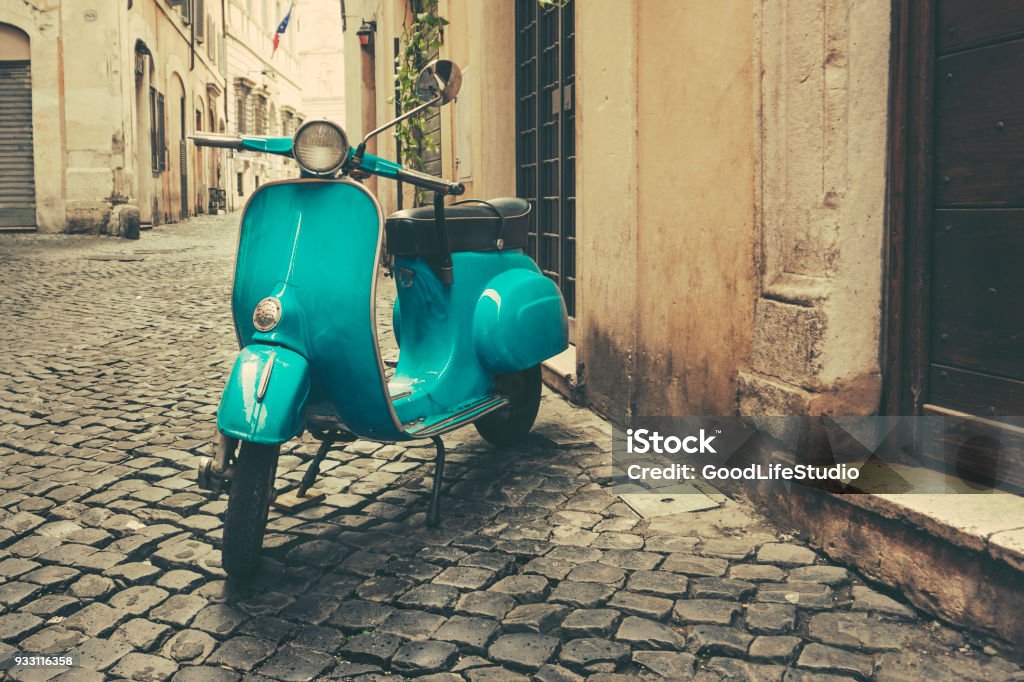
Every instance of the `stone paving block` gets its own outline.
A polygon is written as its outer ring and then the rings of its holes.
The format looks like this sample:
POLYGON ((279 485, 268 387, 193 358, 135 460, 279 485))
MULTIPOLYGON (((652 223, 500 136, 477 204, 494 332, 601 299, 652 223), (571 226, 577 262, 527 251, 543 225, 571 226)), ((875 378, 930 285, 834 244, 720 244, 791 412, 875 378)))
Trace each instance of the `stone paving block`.
POLYGON ((440 613, 451 613, 459 597, 459 591, 455 588, 450 586, 430 584, 423 584, 412 588, 397 601, 405 607, 419 608, 440 613))
POLYGON ((670 599, 625 591, 618 591, 606 605, 609 607, 626 613, 658 620, 667 619, 673 608, 673 603, 670 599))
POLYGON ((119 660, 117 664, 110 671, 113 675, 138 682, 162 682, 171 678, 178 669, 178 664, 165 658, 149 654, 135 653, 129 653, 119 660))
POLYGON ((162 655, 181 664, 202 664, 217 645, 217 641, 207 633, 199 630, 187 629, 178 632, 167 641, 161 650, 162 655))
MULTIPOLYGON (((51 625, 38 630, 29 636, 23 636, 31 630, 25 630, 11 640, 18 644, 18 648, 26 652, 31 652, 39 654, 58 654, 67 652, 86 637, 78 631, 68 629, 60 625, 51 625)), ((2 627, 2 617, 0 617, 0 627, 2 627)), ((35 625, 41 625, 41 620, 35 625)))
POLYGON ((754 638, 748 650, 748 655, 752 658, 780 662, 786 662, 790 660, 803 642, 799 637, 791 636, 771 636, 763 635, 754 638))
POLYGON ((506 554, 498 552, 477 552, 464 557, 459 561, 459 565, 469 567, 486 569, 492 571, 496 577, 502 577, 512 570, 515 566, 515 560, 506 554))
POLYGON ((103 597, 115 589, 115 583, 109 578, 102 576, 89 574, 84 576, 71 585, 70 592, 76 597, 83 599, 98 599, 103 597))
POLYGON ((210 633, 218 637, 222 637, 231 633, 248 617, 244 612, 232 606, 225 604, 212 604, 205 607, 196 615, 191 624, 192 628, 210 633))
POLYGON ((554 655, 560 643, 558 638, 534 633, 517 633, 504 635, 495 640, 488 649, 488 657, 495 661, 516 668, 538 669, 554 655))
POLYGON ((162 573, 156 582, 156 586, 172 592, 180 592, 192 590, 207 579, 204 575, 193 571, 180 569, 175 569, 162 573))
POLYGON ((813 682, 849 682, 849 678, 827 677, 816 677, 800 678, 801 673, 805 672, 779 665, 750 662, 734 658, 711 657, 703 667, 712 680, 742 680, 746 682, 813 682))
POLYGON ((184 666, 171 678, 171 682, 236 682, 240 679, 240 675, 236 672, 224 668, 209 666, 184 666))
POLYGON ((392 659, 392 669, 397 672, 416 676, 439 672, 449 667, 458 654, 456 646, 450 642, 434 641, 413 641, 405 644, 398 650, 392 659))
POLYGON ((811 565, 816 561, 817 557, 816 553, 806 547, 790 543, 769 543, 762 546, 757 554, 757 562, 773 564, 784 567, 793 567, 811 565))
POLYGON ((702 557, 680 553, 676 553, 668 556, 660 566, 661 570, 695 576, 719 577, 724 575, 729 565, 727 561, 723 559, 702 557))
POLYGON ((259 674, 274 680, 279 680, 283 682, 306 682, 317 679, 333 662, 332 658, 326 654, 289 644, 284 646, 276 653, 258 670, 259 674))
POLYGON ((137 649, 144 651, 149 651, 172 631, 169 626, 138 618, 127 621, 119 626, 111 635, 111 639, 120 640, 127 642, 137 649))
POLYGON ((575 582, 566 580, 559 583, 551 593, 549 600, 555 602, 562 603, 575 608, 595 608, 604 604, 611 598, 615 590, 613 586, 602 585, 597 583, 589 583, 575 582))
POLYGON ((78 630, 92 637, 102 636, 110 633, 122 622, 132 616, 129 612, 111 607, 99 602, 93 602, 65 619, 62 623, 66 628, 78 630))
POLYGON ((550 664, 546 664, 533 674, 532 679, 536 682, 582 682, 585 678, 561 666, 550 664))
POLYGON ((8 558, 0 561, 0 578, 14 578, 40 567, 39 563, 27 559, 15 558, 8 558))
POLYGON ((745 611, 745 620, 750 631, 765 634, 781 634, 791 631, 795 625, 796 610, 795 606, 785 604, 763 603, 754 603, 747 605, 745 611))
POLYGON ((34 570, 24 575, 23 579, 27 582, 38 584, 50 588, 57 588, 70 583, 80 575, 80 571, 69 567, 57 566, 44 566, 44 567, 34 570))
POLYGON ((515 600, 509 595, 493 592, 470 592, 461 596, 455 608, 456 613, 483 616, 500 620, 515 606, 515 600))
POLYGON ((135 616, 142 615, 165 600, 169 595, 168 591, 152 586, 134 586, 111 595, 107 604, 135 616))
POLYGON ((91 638, 86 640, 66 653, 80 657, 79 663, 82 667, 90 670, 103 671, 114 665, 120 659, 133 651, 132 646, 124 641, 115 639, 91 638))
POLYGON ((223 665, 228 667, 242 670, 251 671, 272 654, 274 647, 272 643, 247 636, 235 636, 222 643, 208 658, 207 663, 214 665, 223 665))
POLYGON ((341 651, 342 655, 353 661, 386 665, 402 644, 402 639, 398 636, 386 633, 371 632, 359 635, 349 640, 341 651))
POLYGON ((167 600, 149 612, 149 616, 152 620, 178 626, 186 626, 207 604, 206 600, 199 596, 179 594, 170 596, 167 600))
POLYGON ((631 592, 650 594, 672 598, 677 598, 686 594, 689 582, 687 576, 661 571, 636 571, 629 578, 627 587, 631 592))
POLYGON ((262 615, 250 619, 241 624, 234 634, 249 636, 275 643, 279 643, 286 639, 295 628, 295 624, 289 621, 272 616, 262 615))
POLYGON ((644 549, 650 552, 677 553, 689 553, 696 548, 700 541, 698 537, 683 535, 654 535, 645 539, 644 549))
POLYGON ((757 601, 773 603, 787 603, 795 605, 801 608, 814 609, 827 609, 834 606, 834 596, 830 586, 820 583, 799 583, 788 582, 784 583, 764 583, 759 585, 756 596, 757 601))
POLYGON ((505 632, 511 633, 518 632, 530 632, 544 634, 559 626, 566 614, 570 611, 569 607, 548 603, 535 603, 518 606, 508 613, 502 622, 502 626, 505 632))
POLYGON ((612 609, 578 609, 571 612, 561 623, 561 630, 564 636, 573 637, 607 637, 612 634, 621 617, 620 613, 612 609))
POLYGON ((626 550, 620 549, 608 549, 603 552, 601 562, 613 566, 630 571, 647 570, 652 570, 661 564, 664 558, 661 554, 630 549, 626 550))
POLYGON ((638 649, 657 649, 680 650, 685 646, 686 638, 670 626, 651 620, 634 616, 628 616, 623 620, 615 634, 615 639, 625 642, 638 649))
POLYGON ((502 667, 492 666, 488 667, 473 668, 467 671, 466 676, 470 682, 527 682, 530 678, 527 676, 502 667))
POLYGON ((821 645, 816 643, 810 643, 803 649, 797 662, 798 666, 818 671, 853 674, 862 679, 869 678, 872 674, 874 666, 871 656, 856 653, 843 649, 821 645))
POLYGON ((432 638, 439 640, 452 642, 462 649, 473 652, 482 653, 498 629, 498 623, 488 618, 456 615, 452 617, 432 634, 432 638))
POLYGON ((577 565, 567 576, 568 580, 580 582, 590 582, 606 584, 616 586, 621 586, 624 580, 625 572, 620 568, 600 563, 586 563, 577 565))
POLYGON ((41 587, 32 583, 16 581, 0 584, 0 605, 9 609, 13 609, 30 600, 41 591, 41 587))
POLYGON ((464 566, 454 566, 445 569, 432 580, 435 584, 452 586, 462 590, 483 590, 495 580, 495 572, 487 569, 464 566))
POLYGON ((65 595, 51 594, 40 598, 22 606, 20 610, 27 613, 48 619, 54 616, 60 616, 67 615, 79 609, 82 603, 76 598, 65 595))
POLYGON ((502 579, 490 587, 490 591, 508 594, 520 603, 534 602, 543 600, 550 592, 549 581, 541 575, 514 575, 502 579))
POLYGON ((753 582, 777 582, 782 581, 786 576, 786 572, 776 566, 760 564, 739 564, 730 566, 728 573, 728 577, 735 579, 753 582))
POLYGON ((577 670, 595 663, 609 662, 617 665, 629 660, 631 652, 629 646, 623 643, 600 638, 581 638, 569 641, 562 646, 559 658, 566 665, 577 670))
POLYGON ((903 649, 911 639, 909 630, 900 624, 883 621, 864 613, 826 612, 812 615, 808 623, 809 636, 825 644, 862 650, 877 651, 895 651, 903 649))
POLYGON ((544 576, 551 580, 561 580, 566 577, 573 568, 574 564, 564 561, 553 559, 549 556, 544 556, 532 560, 524 566, 523 571, 525 574, 534 573, 544 576))
POLYGON ((431 613, 411 610, 397 610, 389 615, 385 621, 377 627, 377 631, 394 634, 407 640, 420 640, 429 638, 446 620, 443 616, 431 613))
POLYGON ((793 582, 800 582, 823 583, 833 587, 845 584, 850 581, 850 575, 847 569, 837 566, 814 565, 812 566, 801 566, 794 568, 789 571, 789 580, 793 582))
POLYGON ((907 620, 912 619, 915 615, 912 609, 891 598, 862 585, 856 585, 852 587, 851 594, 853 601, 851 609, 855 611, 865 611, 880 614, 885 616, 907 620))
POLYGON ((105 575, 122 584, 132 585, 147 582, 152 578, 160 573, 160 569, 147 562, 130 562, 120 564, 106 571, 105 575))
POLYGON ((286 619, 304 623, 320 624, 326 621, 340 606, 340 600, 333 599, 317 594, 308 594, 299 597, 281 611, 281 616, 286 619))
POLYGON ((356 590, 356 595, 363 600, 387 603, 391 603, 414 586, 414 582, 392 576, 378 576, 365 580, 356 590))
POLYGON ((692 651, 698 655, 707 654, 715 654, 731 656, 741 656, 745 655, 753 637, 750 635, 729 627, 717 625, 698 624, 691 627, 689 633, 688 644, 692 651))
POLYGON ((755 592, 756 585, 747 581, 722 578, 701 578, 693 581, 691 588, 691 597, 699 599, 728 599, 740 601, 747 598, 755 592))
POLYGON ((663 678, 671 680, 679 680, 688 679, 692 676, 697 660, 692 654, 681 652, 653 651, 634 651, 631 658, 635 664, 650 671, 663 678))

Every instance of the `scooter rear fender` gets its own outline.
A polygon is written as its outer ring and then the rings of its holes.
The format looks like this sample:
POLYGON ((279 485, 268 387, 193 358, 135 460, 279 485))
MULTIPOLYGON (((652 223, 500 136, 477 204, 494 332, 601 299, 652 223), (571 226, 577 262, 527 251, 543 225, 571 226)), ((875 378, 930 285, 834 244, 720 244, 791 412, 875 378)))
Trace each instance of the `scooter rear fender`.
POLYGON ((217 416, 218 428, 223 434, 245 441, 267 445, 281 444, 300 434, 303 427, 303 411, 310 393, 310 373, 308 361, 300 354, 283 347, 258 344, 253 344, 241 349, 223 393, 217 416))

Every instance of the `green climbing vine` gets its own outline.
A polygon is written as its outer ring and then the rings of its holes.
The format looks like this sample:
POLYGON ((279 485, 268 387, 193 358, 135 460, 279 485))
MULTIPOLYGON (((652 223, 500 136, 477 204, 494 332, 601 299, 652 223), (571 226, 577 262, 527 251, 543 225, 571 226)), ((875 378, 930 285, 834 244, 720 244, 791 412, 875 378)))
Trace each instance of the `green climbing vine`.
MULTIPOLYGON (((450 22, 438 15, 438 0, 407 0, 408 20, 400 37, 399 54, 396 66, 396 99, 399 111, 407 111, 421 104, 415 93, 415 83, 420 72, 438 52, 441 45, 443 27, 450 22)), ((426 133, 427 112, 423 112, 404 121, 396 127, 395 136, 401 148, 403 166, 424 171, 424 155, 437 151, 436 143, 426 133)))

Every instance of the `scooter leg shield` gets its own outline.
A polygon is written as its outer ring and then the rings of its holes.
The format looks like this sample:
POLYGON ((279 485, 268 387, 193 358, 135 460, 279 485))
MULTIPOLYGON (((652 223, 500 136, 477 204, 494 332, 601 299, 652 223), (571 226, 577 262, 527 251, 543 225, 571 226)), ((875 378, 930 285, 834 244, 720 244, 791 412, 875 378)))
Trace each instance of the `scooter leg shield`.
POLYGON ((521 267, 499 274, 489 282, 476 305, 473 322, 473 333, 476 352, 487 371, 498 374, 514 372, 529 368, 565 350, 568 344, 568 323, 565 305, 558 287, 547 277, 521 267))
POLYGON ((224 434, 241 440, 266 445, 281 444, 302 432, 303 425, 303 411, 310 391, 310 376, 309 363, 302 355, 283 347, 254 344, 242 349, 235 363, 223 393, 217 416, 218 428, 224 434))

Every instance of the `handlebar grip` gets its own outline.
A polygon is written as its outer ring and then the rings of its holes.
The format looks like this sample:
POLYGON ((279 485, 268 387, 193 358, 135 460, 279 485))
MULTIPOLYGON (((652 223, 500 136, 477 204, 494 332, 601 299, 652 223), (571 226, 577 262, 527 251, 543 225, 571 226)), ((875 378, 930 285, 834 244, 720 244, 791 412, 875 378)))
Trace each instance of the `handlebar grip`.
POLYGON ((193 142, 197 146, 232 149, 239 150, 243 149, 243 140, 240 136, 212 133, 198 133, 188 136, 193 142))
POLYGON ((398 170, 396 176, 398 180, 429 190, 455 196, 459 196, 465 192, 465 186, 461 183, 450 183, 442 179, 423 173, 403 168, 398 170))

